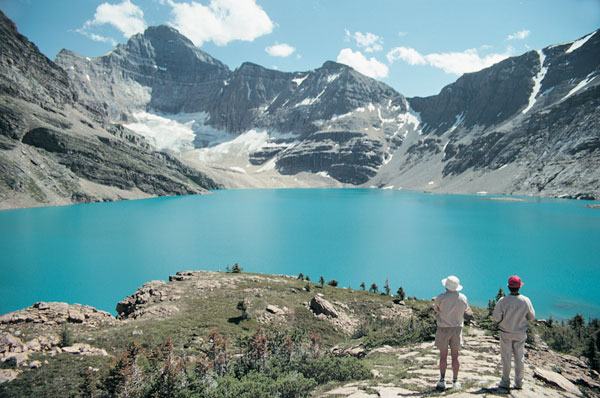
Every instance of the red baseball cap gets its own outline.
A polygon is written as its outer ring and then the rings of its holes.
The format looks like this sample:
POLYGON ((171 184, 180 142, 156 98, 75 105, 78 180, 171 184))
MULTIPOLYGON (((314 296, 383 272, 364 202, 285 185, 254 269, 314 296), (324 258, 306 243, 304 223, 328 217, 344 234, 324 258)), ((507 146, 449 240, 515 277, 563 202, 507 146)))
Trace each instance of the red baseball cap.
POLYGON ((520 288, 523 284, 520 277, 516 275, 512 276, 508 279, 508 287, 511 288, 520 288))

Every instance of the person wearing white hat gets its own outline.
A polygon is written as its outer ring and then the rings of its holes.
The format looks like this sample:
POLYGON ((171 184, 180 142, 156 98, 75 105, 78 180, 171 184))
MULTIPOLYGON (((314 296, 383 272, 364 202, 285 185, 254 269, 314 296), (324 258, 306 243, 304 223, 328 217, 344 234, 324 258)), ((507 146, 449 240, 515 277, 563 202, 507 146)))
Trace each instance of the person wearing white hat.
POLYGON ((462 328, 464 324, 464 314, 469 309, 466 296, 458 292, 463 289, 457 276, 449 276, 441 281, 447 291, 434 298, 434 309, 437 315, 436 321, 437 325, 437 330, 435 338, 435 345, 440 351, 440 360, 439 364, 440 374, 440 379, 436 386, 439 389, 446 389, 445 376, 447 366, 448 346, 450 349, 452 360, 453 380, 452 387, 456 388, 460 388, 460 383, 457 381, 460 364, 458 358, 459 348, 462 342, 462 328))

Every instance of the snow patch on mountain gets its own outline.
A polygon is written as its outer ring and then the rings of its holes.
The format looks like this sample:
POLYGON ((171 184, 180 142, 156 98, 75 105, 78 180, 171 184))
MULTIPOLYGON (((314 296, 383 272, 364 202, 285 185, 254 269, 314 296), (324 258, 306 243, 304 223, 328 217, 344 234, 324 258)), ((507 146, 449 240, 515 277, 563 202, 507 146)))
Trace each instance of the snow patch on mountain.
POLYGON ((230 157, 234 157, 238 158, 247 159, 249 154, 260 150, 268 145, 271 147, 281 146, 286 148, 295 145, 295 141, 291 143, 281 143, 277 140, 289 140, 297 137, 292 134, 281 134, 269 132, 265 130, 258 130, 252 129, 231 140, 212 147, 199 149, 195 151, 198 160, 209 163, 218 163, 230 157))
POLYGON ((566 100, 568 98, 586 86, 598 76, 598 75, 591 76, 591 74, 587 76, 585 80, 583 80, 580 82, 572 89, 569 92, 565 97, 563 97, 562 101, 566 100))
POLYGON ((588 40, 594 36, 596 32, 593 32, 588 35, 574 42, 573 43, 565 52, 566 53, 570 53, 576 50, 585 44, 588 40))
POLYGON ((545 55, 542 50, 538 50, 537 52, 539 56, 540 64, 540 70, 537 74, 533 79, 534 85, 531 94, 529 98, 528 105, 522 112, 523 115, 528 112, 534 105, 536 101, 537 96, 541 88, 542 82, 547 72, 548 68, 543 66, 545 59, 545 55))
POLYGON ((296 84, 298 88, 302 83, 308 76, 308 74, 306 74, 306 75, 300 78, 295 78, 291 80, 296 84))
POLYGON ((147 112, 139 112, 132 114, 136 122, 124 124, 125 127, 143 136, 158 150, 169 150, 173 152, 180 153, 186 150, 190 150, 194 148, 193 142, 195 138, 195 134, 192 127, 194 120, 190 120, 186 122, 177 121, 161 115, 147 112))
POLYGON ((154 112, 147 112, 143 111, 133 113, 135 122, 124 124, 125 127, 143 136, 158 150, 165 150, 177 153, 181 153, 199 147, 213 146, 225 141, 230 140, 232 136, 205 124, 208 117, 207 112, 170 114, 171 115, 154 112))

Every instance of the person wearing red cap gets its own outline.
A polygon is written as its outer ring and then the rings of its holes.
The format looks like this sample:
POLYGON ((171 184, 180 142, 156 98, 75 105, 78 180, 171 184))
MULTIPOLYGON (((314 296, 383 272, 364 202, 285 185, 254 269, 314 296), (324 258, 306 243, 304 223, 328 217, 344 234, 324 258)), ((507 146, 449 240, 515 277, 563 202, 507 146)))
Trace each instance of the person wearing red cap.
POLYGON ((453 379, 452 387, 456 389, 461 389, 461 384, 457 381, 460 364, 458 359, 459 349, 462 342, 462 328, 464 324, 464 315, 466 311, 470 311, 466 296, 459 292, 463 288, 460 284, 459 279, 455 276, 449 276, 441 281, 447 292, 441 294, 434 298, 434 309, 437 315, 436 320, 437 326, 437 330, 435 338, 435 345, 440 351, 440 360, 439 364, 440 374, 440 378, 436 386, 437 389, 446 389, 445 376, 447 365, 448 346, 450 348, 452 361, 453 379))
POLYGON ((511 294, 498 300, 493 312, 493 318, 499 324, 500 334, 500 347, 502 367, 502 377, 498 387, 505 389, 510 388, 510 375, 512 358, 514 355, 515 369, 515 383, 514 387, 518 389, 522 389, 524 374, 524 347, 527 336, 527 326, 526 321, 535 319, 535 312, 533 307, 529 298, 518 293, 523 284, 520 277, 515 275, 510 277, 508 281, 508 288, 511 294))

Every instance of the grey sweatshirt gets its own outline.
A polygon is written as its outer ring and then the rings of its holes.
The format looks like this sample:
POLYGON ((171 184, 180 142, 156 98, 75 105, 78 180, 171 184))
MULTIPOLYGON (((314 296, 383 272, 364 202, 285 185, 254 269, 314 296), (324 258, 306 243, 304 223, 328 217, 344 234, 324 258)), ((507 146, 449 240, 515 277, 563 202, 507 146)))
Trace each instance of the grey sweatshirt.
POLYGON ((437 314, 437 327, 462 327, 464 323, 463 320, 465 311, 468 309, 468 305, 466 296, 460 293, 452 291, 447 291, 434 298, 434 309, 437 314))
POLYGON ((500 331, 510 333, 526 333, 527 329, 526 320, 531 320, 535 319, 535 312, 530 300, 525 296, 519 294, 515 295, 511 294, 500 299, 495 306, 493 313, 493 317, 496 322, 499 322, 500 331))

